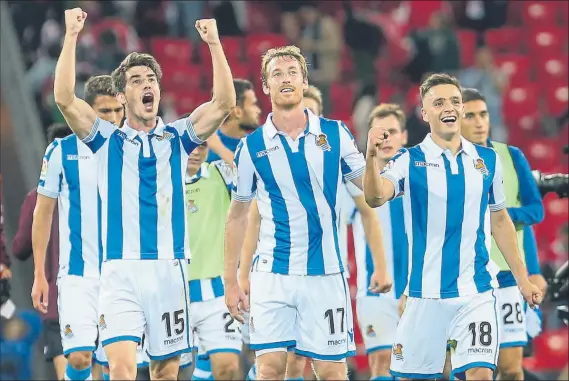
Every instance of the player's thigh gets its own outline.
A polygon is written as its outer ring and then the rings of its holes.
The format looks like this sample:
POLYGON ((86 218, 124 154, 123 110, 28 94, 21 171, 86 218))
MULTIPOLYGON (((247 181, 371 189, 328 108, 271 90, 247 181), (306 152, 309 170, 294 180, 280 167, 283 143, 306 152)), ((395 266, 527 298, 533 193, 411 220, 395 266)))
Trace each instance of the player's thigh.
POLYGON ((355 350, 353 324, 353 317, 348 285, 342 273, 319 276, 301 276, 296 282, 298 286, 297 301, 297 334, 296 339, 297 343, 295 352, 300 355, 323 361, 337 361, 353 355, 355 350))
POLYGON ((295 345, 296 310, 293 306, 295 287, 292 276, 256 271, 251 273, 250 313, 249 318, 250 348, 256 351, 261 350, 265 351, 278 348, 287 348, 295 345))
MULTIPOLYGON (((523 346, 518 346, 516 347, 512 347, 500 348, 499 352, 498 365, 498 373, 504 375, 517 375, 523 372, 523 346)), ((512 379, 510 378, 504 378, 507 379, 512 379)))
POLYGON ((397 328, 391 355, 390 366, 391 375, 401 378, 424 379, 441 378, 444 366, 447 342, 447 329, 454 315, 454 309, 448 307, 441 300, 433 299, 424 299, 409 297, 406 302, 406 306, 397 328))
POLYGON ((58 299, 59 321, 63 351, 66 356, 74 352, 91 352, 95 350, 98 333, 97 321, 98 311, 99 280, 69 275, 58 279, 58 299))
POLYGON ((242 347, 241 338, 241 324, 235 319, 231 315, 228 310, 223 297, 218 297, 207 301, 192 303, 190 309, 196 313, 198 309, 200 312, 200 319, 194 327, 200 342, 200 354, 204 354, 208 356, 215 353, 233 353, 239 355, 242 347))
POLYGON ((495 291, 499 307, 500 323, 500 332, 499 336, 500 344, 500 348, 521 347, 527 345, 527 333, 524 306, 524 301, 520 292, 517 286, 502 288, 495 291))
POLYGON ((44 347, 44 351, 45 359, 49 362, 53 360, 57 357, 63 355, 63 351, 62 344, 59 321, 56 319, 47 319, 43 321, 43 330, 45 346, 44 347))
POLYGON ((306 357, 302 356, 296 354, 294 350, 290 350, 287 354, 286 377, 288 379, 297 379, 303 377, 306 366, 306 357))
POLYGON ((497 303, 494 289, 486 292, 469 297, 460 308, 459 312, 453 321, 449 330, 450 334, 450 339, 456 341, 456 348, 452 353, 451 361, 453 374, 460 374, 474 368, 488 368, 494 370, 497 364, 499 347, 499 321, 497 303))
POLYGON ((397 325, 399 321, 398 308, 398 300, 380 295, 376 296, 365 296, 358 298, 356 302, 357 316, 362 335, 365 348, 368 355, 378 351, 391 350, 394 341, 397 325))
MULTIPOLYGON (((191 352, 192 346, 192 336, 189 315, 189 304, 186 261, 180 260, 157 260, 155 261, 139 261, 141 271, 138 280, 138 286, 144 296, 143 305, 144 315, 146 319, 146 329, 148 344, 148 353, 150 360, 158 361, 178 356, 183 353, 191 352), (153 274, 152 278, 148 278, 147 274, 153 274)), ((150 369, 158 369, 156 365, 150 369)))
POLYGON ((211 368, 215 379, 232 379, 236 376, 239 369, 239 364, 240 358, 238 353, 234 352, 216 352, 209 355, 209 357, 211 364, 211 368))
POLYGON ((329 361, 313 360, 313 368, 318 380, 348 380, 347 365, 345 359, 342 360, 334 361, 329 361))

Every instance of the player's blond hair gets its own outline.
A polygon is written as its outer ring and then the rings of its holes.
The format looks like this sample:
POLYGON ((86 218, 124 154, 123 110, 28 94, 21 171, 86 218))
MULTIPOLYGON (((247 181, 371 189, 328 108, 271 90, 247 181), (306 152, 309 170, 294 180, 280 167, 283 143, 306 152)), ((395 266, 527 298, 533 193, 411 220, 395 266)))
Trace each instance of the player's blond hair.
POLYGON ((286 46, 273 48, 268 50, 262 57, 261 69, 261 78, 263 83, 266 84, 268 76, 267 69, 268 65, 272 59, 279 57, 290 57, 296 60, 300 65, 303 77, 303 81, 308 79, 308 72, 306 60, 302 54, 299 48, 293 45, 289 45, 291 46, 286 46))
POLYGON ((395 104, 382 103, 374 108, 371 112, 368 119, 368 127, 371 128, 374 119, 377 118, 381 119, 386 118, 390 116, 394 116, 398 121, 400 125, 402 131, 404 131, 406 127, 406 117, 404 113, 399 105, 395 104))
POLYGON ((304 98, 308 98, 314 100, 318 105, 318 107, 321 114, 323 107, 322 93, 321 92, 316 86, 310 85, 305 91, 304 89, 303 96, 304 98))

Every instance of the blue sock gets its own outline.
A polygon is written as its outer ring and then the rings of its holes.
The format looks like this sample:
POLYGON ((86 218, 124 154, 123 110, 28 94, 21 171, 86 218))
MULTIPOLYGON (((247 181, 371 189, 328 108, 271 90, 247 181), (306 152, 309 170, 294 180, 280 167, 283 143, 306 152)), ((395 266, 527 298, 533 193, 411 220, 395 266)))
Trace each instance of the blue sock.
POLYGON ((389 380, 391 381, 395 379, 393 376, 378 376, 370 378, 371 381, 380 381, 389 380))
POLYGON ((256 380, 257 373, 256 364, 254 363, 247 375, 246 379, 247 381, 251 381, 256 380))
POLYGON ((110 381, 110 374, 108 373, 103 372, 103 380, 106 381, 110 381))
POLYGON ((301 377, 297 378, 285 378, 285 380, 290 381, 304 381, 304 377, 301 377))
POLYGON ((198 355, 194 369, 191 380, 201 381, 205 381, 214 380, 213 375, 211 369, 211 363, 209 359, 201 358, 198 355))
POLYGON ((66 369, 64 377, 65 380, 77 381, 81 381, 88 380, 92 379, 91 374, 91 366, 83 370, 78 370, 74 369, 68 362, 66 369))

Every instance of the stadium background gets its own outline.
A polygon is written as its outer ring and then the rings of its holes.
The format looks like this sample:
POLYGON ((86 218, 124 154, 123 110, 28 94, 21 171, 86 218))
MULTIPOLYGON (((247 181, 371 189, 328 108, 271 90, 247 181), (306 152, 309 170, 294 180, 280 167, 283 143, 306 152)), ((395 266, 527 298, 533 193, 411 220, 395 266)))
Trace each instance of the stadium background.
MULTIPOLYGON (((64 30, 63 9, 80 6, 89 14, 78 44, 77 94, 81 95, 83 82, 91 75, 110 72, 131 50, 151 52, 163 68, 161 115, 171 121, 209 98, 212 78, 209 52, 193 28, 197 18, 216 17, 233 76, 253 80, 265 116, 270 109, 269 99, 260 92, 260 55, 272 46, 294 43, 301 47, 310 65, 310 82, 320 87, 325 95, 325 114, 334 119, 341 119, 352 129, 361 148, 365 144, 366 116, 376 102, 395 102, 403 104, 407 113, 410 145, 420 142, 429 128, 418 117, 418 82, 431 71, 455 73, 465 85, 481 89, 491 107, 493 138, 521 147, 533 168, 547 173, 568 172, 567 157, 562 155, 562 146, 568 142, 568 3, 564 1, 337 1, 315 2, 312 10, 295 1, 88 1, 1 1, 1 165, 5 231, 8 250, 17 228, 20 207, 27 192, 35 187, 45 146, 45 129, 53 122, 63 120, 53 100, 53 74, 64 30)), ((568 201, 550 193, 544 200, 546 219, 536 227, 540 260, 546 277, 567 259, 568 201)), ((567 362, 567 329, 558 321, 551 303, 544 304, 544 333, 534 341, 534 355, 525 359, 526 367, 544 375, 554 376, 567 362)), ((22 262, 12 260, 12 298, 20 309, 31 308, 30 293, 33 276, 32 261, 22 262)), ((41 339, 34 360, 35 376, 40 379, 52 378, 52 369, 43 360, 41 339)), ((358 330, 358 355, 351 364, 360 372, 366 372, 367 363, 358 330)), ((351 294, 355 295, 355 264, 350 241, 351 294)))

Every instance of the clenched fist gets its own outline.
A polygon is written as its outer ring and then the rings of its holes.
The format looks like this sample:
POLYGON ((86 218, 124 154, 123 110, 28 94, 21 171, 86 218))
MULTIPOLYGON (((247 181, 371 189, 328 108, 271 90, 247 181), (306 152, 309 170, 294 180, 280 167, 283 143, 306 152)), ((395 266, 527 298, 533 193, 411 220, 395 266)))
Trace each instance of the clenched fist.
POLYGON ((83 29, 85 20, 88 14, 80 8, 72 8, 74 9, 65 10, 65 15, 66 33, 72 35, 76 35, 83 29))
POLYGON ((202 40, 208 44, 215 44, 220 42, 216 21, 215 19, 200 19, 202 20, 197 20, 195 26, 201 36, 202 40))
POLYGON ((384 140, 387 140, 389 136, 389 133, 377 127, 370 129, 368 136, 367 151, 367 155, 372 156, 376 156, 378 149, 382 148, 384 140))

